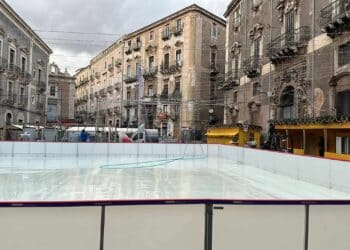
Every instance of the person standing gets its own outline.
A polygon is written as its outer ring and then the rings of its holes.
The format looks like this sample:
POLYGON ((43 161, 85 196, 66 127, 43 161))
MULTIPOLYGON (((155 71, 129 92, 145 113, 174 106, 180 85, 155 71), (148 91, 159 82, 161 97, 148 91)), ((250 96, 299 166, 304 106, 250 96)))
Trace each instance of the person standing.
POLYGON ((87 142, 88 137, 88 133, 83 129, 81 132, 80 137, 80 141, 83 142, 87 142))

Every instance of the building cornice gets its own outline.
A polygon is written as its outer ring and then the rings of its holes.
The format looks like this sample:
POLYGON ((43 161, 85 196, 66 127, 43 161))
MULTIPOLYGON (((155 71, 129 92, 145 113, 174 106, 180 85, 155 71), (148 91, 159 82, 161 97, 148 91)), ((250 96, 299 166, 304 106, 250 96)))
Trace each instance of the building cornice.
POLYGON ((12 7, 7 4, 5 0, 0 0, 0 7, 4 9, 10 17, 12 17, 20 26, 23 29, 27 32, 30 37, 30 38, 34 39, 37 43, 39 45, 45 50, 47 54, 52 54, 53 52, 49 46, 39 37, 23 19, 12 9, 12 7))
POLYGON ((227 18, 235 7, 238 6, 236 5, 242 1, 240 0, 232 0, 230 4, 228 6, 224 14, 224 17, 227 18))
POLYGON ((193 4, 172 14, 167 16, 144 27, 126 35, 125 38, 127 40, 142 33, 153 29, 158 26, 160 26, 170 21, 186 14, 190 12, 198 12, 214 20, 218 23, 224 26, 226 26, 226 21, 222 18, 197 5, 198 4, 193 4))

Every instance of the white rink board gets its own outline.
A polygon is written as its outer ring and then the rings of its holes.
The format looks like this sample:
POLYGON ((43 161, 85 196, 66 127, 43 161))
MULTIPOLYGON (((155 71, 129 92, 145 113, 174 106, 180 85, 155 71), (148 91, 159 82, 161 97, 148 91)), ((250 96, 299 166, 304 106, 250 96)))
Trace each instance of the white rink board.
POLYGON ((101 207, 53 208, 44 208, 0 208, 0 249, 7 250, 61 250, 65 249, 80 250, 99 250, 101 211, 101 207))
POLYGON ((126 250, 181 250, 204 250, 205 210, 204 205, 189 205, 185 206, 179 205, 168 206, 167 204, 162 206, 134 206, 106 207, 106 213, 105 236, 104 240, 105 250, 125 249, 126 250))
POLYGON ((305 227, 305 206, 271 206, 235 205, 215 206, 213 207, 223 207, 223 210, 214 209, 213 216, 213 250, 230 250, 234 249, 245 250, 261 249, 276 250, 303 250, 305 227))
POLYGON ((310 215, 309 238, 309 250, 346 250, 350 249, 350 206, 310 206, 310 215))

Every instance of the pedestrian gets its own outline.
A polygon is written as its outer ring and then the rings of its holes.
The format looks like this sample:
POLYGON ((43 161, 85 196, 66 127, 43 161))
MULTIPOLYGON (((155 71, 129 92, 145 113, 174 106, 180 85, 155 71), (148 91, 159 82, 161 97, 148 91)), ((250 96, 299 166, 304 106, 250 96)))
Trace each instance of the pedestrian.
POLYGON ((81 132, 80 137, 80 141, 83 142, 87 142, 88 137, 88 133, 83 129, 81 132))

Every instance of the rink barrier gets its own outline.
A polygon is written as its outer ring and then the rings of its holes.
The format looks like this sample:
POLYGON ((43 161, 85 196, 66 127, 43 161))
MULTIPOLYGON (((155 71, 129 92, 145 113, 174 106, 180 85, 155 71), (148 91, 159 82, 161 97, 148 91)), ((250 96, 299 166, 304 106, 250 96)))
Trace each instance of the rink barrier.
POLYGON ((349 249, 350 201, 316 201, 228 200, 206 199, 208 200, 159 200, 117 201, 25 202, 10 202, 0 203, 0 243, 1 249, 25 249, 48 250, 73 249, 98 250, 126 249, 131 250, 143 249, 148 250, 176 249, 191 250, 223 250, 240 249, 261 249, 278 250, 282 249, 305 250, 338 250, 349 249))
POLYGON ((341 191, 350 192, 350 162, 313 157, 296 155, 292 154, 274 152, 262 150, 220 145, 218 157, 234 161, 236 163, 251 166, 277 174, 290 177, 294 179, 322 186, 327 188, 341 191))

